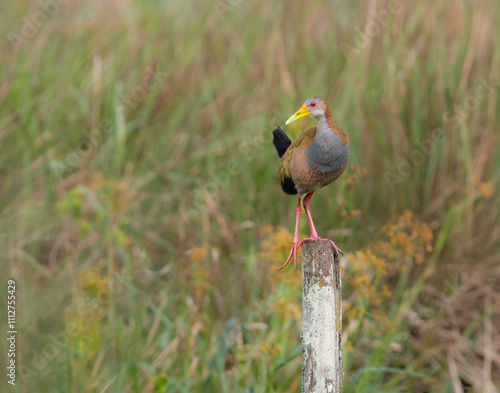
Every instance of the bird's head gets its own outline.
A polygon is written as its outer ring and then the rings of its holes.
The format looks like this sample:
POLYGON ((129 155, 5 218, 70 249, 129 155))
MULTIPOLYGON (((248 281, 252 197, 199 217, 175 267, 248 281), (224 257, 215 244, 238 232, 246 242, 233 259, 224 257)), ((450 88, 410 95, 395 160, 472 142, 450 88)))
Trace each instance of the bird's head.
POLYGON ((324 116, 326 111, 327 111, 327 107, 325 101, 320 97, 314 97, 306 100, 300 109, 287 120, 285 124, 287 125, 292 122, 303 117, 307 116, 311 116, 317 118, 324 116))

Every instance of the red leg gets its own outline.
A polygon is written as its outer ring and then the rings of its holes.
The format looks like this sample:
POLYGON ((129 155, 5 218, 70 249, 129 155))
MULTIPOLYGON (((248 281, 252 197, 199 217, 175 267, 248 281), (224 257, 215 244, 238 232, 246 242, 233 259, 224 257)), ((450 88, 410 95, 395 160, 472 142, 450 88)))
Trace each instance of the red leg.
POLYGON ((294 238, 292 248, 288 257, 286 261, 282 267, 278 270, 281 270, 288 264, 291 259, 291 258, 293 254, 294 262, 294 269, 296 270, 297 251, 300 246, 301 243, 299 243, 298 238, 298 231, 299 221, 301 213, 301 199, 299 196, 296 208, 296 221, 294 238))
MULTIPOLYGON (((306 195, 303 201, 304 207, 305 212, 308 219, 309 224, 311 231, 311 237, 309 238, 304 239, 300 242, 299 247, 304 241, 313 240, 320 240, 320 238, 318 235, 313 222, 309 207, 310 200, 314 192, 314 191, 306 195)), ((321 239, 322 240, 326 240, 330 241, 335 250, 339 253, 343 254, 343 253, 335 244, 332 240, 326 239, 321 239)))
POLYGON ((319 237, 315 228, 310 211, 309 206, 310 200, 312 196, 314 193, 314 191, 310 193, 304 198, 303 205, 304 203, 304 209, 307 217, 311 232, 311 239, 314 240, 319 239, 319 237))
POLYGON ((304 199, 303 203, 304 205, 304 209, 306 213, 311 231, 311 237, 306 238, 299 242, 298 239, 298 232, 299 220, 301 213, 301 199, 299 196, 296 208, 296 221, 294 238, 291 251, 285 263, 279 270, 285 268, 290 261, 293 254, 294 264, 294 269, 296 270, 297 255, 297 251, 300 246, 306 241, 316 241, 321 240, 330 241, 335 250, 339 253, 343 254, 343 252, 336 246, 334 242, 328 239, 321 239, 318 235, 313 222, 309 208, 309 203, 312 196, 313 192, 307 195, 304 199))

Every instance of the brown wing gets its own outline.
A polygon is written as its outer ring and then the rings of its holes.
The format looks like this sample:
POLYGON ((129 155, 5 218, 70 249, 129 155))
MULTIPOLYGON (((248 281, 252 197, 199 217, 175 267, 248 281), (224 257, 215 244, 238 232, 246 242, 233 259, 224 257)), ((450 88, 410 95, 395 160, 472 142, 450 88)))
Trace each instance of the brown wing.
POLYGON ((283 186, 287 178, 288 179, 293 180, 290 168, 292 158, 296 150, 301 146, 306 146, 310 144, 313 140, 315 136, 316 132, 316 126, 312 126, 305 129, 293 142, 288 148, 284 154, 281 159, 281 163, 280 167, 278 171, 278 178, 281 186, 283 186))

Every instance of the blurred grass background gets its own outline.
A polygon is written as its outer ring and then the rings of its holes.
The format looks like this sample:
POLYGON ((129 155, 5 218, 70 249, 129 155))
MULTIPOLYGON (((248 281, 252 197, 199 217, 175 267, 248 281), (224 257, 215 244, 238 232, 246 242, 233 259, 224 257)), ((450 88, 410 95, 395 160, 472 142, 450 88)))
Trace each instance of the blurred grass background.
MULTIPOLYGON (((1 18, 0 107, 0 234, 3 289, 9 277, 17 281, 17 385, 11 391, 28 392, 298 392, 300 386, 301 276, 290 269, 277 273, 291 246, 295 200, 282 193, 276 179, 279 162, 271 142, 271 130, 280 125, 310 96, 322 96, 331 106, 334 120, 351 139, 351 161, 347 172, 338 182, 318 192, 310 204, 319 234, 333 239, 347 253, 343 260, 345 392, 496 392, 500 387, 500 172, 499 139, 500 3, 493 1, 333 1, 326 4, 226 0, 202 2, 119 0, 109 2, 49 0, 45 2, 16 1, 4 5, 1 18)), ((287 130, 293 136, 313 120, 307 119, 287 130)))

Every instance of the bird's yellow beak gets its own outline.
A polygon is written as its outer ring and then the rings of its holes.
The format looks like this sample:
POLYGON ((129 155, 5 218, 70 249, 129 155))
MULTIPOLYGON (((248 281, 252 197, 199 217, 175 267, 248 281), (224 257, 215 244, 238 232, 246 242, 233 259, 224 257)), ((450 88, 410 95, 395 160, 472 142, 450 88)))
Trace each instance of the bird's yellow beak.
POLYGON ((310 114, 310 113, 306 107, 305 103, 304 103, 301 108, 286 121, 285 125, 287 125, 292 122, 303 117, 311 115, 310 114))

